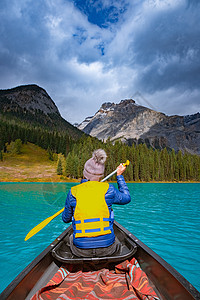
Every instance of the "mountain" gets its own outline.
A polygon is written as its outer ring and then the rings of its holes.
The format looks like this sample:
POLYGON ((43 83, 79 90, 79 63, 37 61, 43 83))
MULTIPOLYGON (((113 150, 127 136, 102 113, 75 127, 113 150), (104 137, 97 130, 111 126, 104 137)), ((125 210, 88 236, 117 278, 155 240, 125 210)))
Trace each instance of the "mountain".
POLYGON ((65 132, 74 137, 80 137, 83 133, 64 119, 62 117, 57 107, 54 102, 44 89, 36 85, 23 85, 15 88, 4 90, 0 90, 0 117, 6 119, 10 120, 14 120, 21 123, 28 123, 34 126, 37 126, 45 128, 49 130, 55 130, 65 132))
POLYGON ((152 110, 143 106, 137 105, 135 101, 131 99, 126 99, 117 104, 108 102, 103 104, 93 117, 92 116, 87 118, 77 127, 86 133, 105 141, 109 138, 112 141, 120 140, 128 144, 137 143, 145 143, 149 146, 160 149, 166 147, 172 149, 186 151, 192 154, 200 154, 200 114, 198 113, 193 115, 183 116, 173 115, 175 116, 168 116, 163 113, 152 110))

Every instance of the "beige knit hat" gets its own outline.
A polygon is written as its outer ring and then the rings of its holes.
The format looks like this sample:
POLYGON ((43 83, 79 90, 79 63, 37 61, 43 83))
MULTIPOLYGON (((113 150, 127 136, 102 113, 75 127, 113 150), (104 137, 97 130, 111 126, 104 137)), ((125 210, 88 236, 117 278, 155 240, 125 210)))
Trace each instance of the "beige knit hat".
POLYGON ((84 166, 83 175, 85 178, 91 181, 99 181, 99 180, 104 174, 105 167, 104 165, 107 157, 106 152, 102 149, 98 149, 93 152, 92 157, 87 161, 86 162, 84 166))

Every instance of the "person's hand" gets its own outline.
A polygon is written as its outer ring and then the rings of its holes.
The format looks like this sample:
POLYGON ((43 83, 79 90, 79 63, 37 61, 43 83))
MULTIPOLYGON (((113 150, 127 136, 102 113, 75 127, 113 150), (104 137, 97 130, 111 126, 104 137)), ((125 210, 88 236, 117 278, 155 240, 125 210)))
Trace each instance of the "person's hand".
POLYGON ((126 170, 126 166, 125 166, 122 164, 120 164, 117 168, 117 176, 120 175, 122 175, 125 170, 126 170))

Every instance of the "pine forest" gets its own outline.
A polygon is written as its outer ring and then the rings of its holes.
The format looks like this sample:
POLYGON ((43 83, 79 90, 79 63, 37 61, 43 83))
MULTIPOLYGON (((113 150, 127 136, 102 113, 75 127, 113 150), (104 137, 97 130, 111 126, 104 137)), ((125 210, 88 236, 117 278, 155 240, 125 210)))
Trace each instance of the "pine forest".
MULTIPOLYGON (((106 163, 105 175, 111 173, 122 162, 126 162, 127 159, 130 160, 130 164, 123 176, 128 181, 144 182, 159 181, 168 181, 172 182, 185 181, 200 181, 200 156, 167 149, 153 149, 145 144, 141 144, 129 146, 118 141, 114 144, 109 140, 105 143, 87 135, 83 134, 81 138, 78 137, 74 138, 66 133, 45 129, 41 127, 35 127, 31 125, 22 125, 16 122, 5 120, 0 120, 0 145, 1 161, 3 158, 3 153, 7 151, 6 145, 18 139, 25 143, 30 142, 48 150, 49 155, 49 159, 53 159, 53 154, 58 153, 58 167, 57 174, 65 176, 69 178, 78 179, 82 178, 82 173, 85 162, 91 157, 92 153, 95 149, 101 148, 105 150, 108 157, 106 163)), ((113 181, 117 177, 112 177, 113 181)))

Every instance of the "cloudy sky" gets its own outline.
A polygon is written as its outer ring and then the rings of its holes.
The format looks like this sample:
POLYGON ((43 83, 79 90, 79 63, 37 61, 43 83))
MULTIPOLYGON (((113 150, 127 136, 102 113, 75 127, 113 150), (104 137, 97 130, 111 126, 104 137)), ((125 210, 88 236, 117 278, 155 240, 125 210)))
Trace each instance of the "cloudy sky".
POLYGON ((200 0, 8 0, 1 0, 0 15, 0 89, 5 89, 24 84, 37 84, 45 89, 57 105, 62 116, 71 123, 80 122, 86 117, 94 114, 104 102, 118 102, 123 99, 133 98, 138 103, 165 113, 169 115, 176 114, 182 115, 195 113, 200 111, 200 0))

